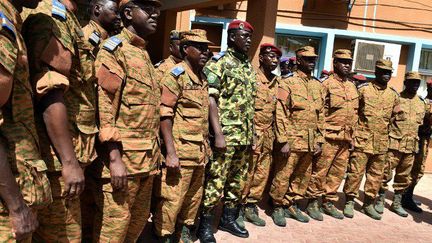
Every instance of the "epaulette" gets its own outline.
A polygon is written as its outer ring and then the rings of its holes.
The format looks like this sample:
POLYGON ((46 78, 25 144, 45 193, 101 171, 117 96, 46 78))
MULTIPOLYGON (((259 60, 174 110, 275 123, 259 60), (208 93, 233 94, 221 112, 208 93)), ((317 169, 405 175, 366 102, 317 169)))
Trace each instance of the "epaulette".
POLYGON ((116 36, 113 36, 106 40, 106 41, 103 46, 103 48, 111 52, 112 52, 122 43, 122 39, 121 39, 116 36))
POLYGON ((216 55, 212 57, 212 60, 217 61, 225 55, 225 51, 221 51, 223 52, 220 52, 216 55))
POLYGON ((92 31, 94 32, 90 35, 89 40, 89 41, 92 45, 97 46, 100 44, 101 40, 100 36, 101 38, 101 36, 99 32, 95 31, 92 31))
POLYGON ((67 16, 66 18, 67 11, 65 5, 58 0, 52 0, 52 16, 55 17, 56 17, 62 20, 66 20, 67 16))
POLYGON ((293 76, 293 73, 289 73, 285 75, 280 76, 283 78, 288 78, 293 76))
POLYGON ((181 74, 185 72, 185 70, 180 66, 176 66, 178 67, 174 67, 171 71, 170 73, 175 77, 177 77, 181 75, 181 74))
POLYGON ((357 89, 361 88, 362 87, 368 86, 369 84, 369 82, 364 82, 366 83, 359 84, 357 87, 357 89))
POLYGON ((401 96, 400 95, 396 90, 396 89, 393 88, 395 87, 390 87, 390 89, 394 91, 397 95, 397 96, 401 96))
POLYGON ((161 64, 165 62, 165 59, 164 59, 160 61, 153 66, 156 68, 158 68, 161 64))
POLYGON ((16 37, 16 31, 15 27, 11 21, 0 11, 1 25, 1 29, 4 29, 10 33, 15 40, 16 37))

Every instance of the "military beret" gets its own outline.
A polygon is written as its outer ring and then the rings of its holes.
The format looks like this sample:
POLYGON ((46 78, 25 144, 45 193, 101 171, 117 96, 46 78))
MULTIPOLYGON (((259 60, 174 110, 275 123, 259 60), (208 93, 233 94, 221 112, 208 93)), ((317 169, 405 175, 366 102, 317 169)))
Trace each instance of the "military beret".
POLYGON ((237 29, 250 31, 251 32, 255 31, 254 30, 253 26, 249 23, 245 21, 239 20, 233 20, 228 26, 228 30, 237 30, 237 29))
POLYGON ((419 73, 417 72, 409 71, 411 72, 407 72, 405 75, 405 80, 421 80, 421 77, 419 73))
POLYGON ((151 2, 155 4, 160 7, 161 6, 163 5, 161 4, 160 0, 118 0, 118 7, 120 8, 130 2, 140 2, 144 3, 151 2))
POLYGON ((381 69, 388 70, 392 71, 393 70, 392 65, 392 61, 384 59, 380 59, 376 61, 376 65, 375 66, 381 69))
POLYGON ((426 82, 427 85, 432 85, 432 79, 428 79, 426 82))
POLYGON ((343 59, 348 59, 352 60, 352 54, 350 50, 344 49, 339 49, 334 52, 334 58, 343 59))
POLYGON ((304 46, 296 50, 296 55, 300 57, 316 57, 319 55, 315 54, 315 50, 314 47, 310 46, 304 46))
POLYGON ((280 49, 274 45, 269 43, 264 43, 260 45, 260 54, 262 54, 271 52, 275 52, 278 56, 282 56, 282 53, 280 49))
POLYGON ((289 62, 289 58, 287 57, 282 57, 280 60, 280 64, 286 63, 289 62))
POLYGON ((289 60, 290 63, 295 63, 296 61, 296 57, 294 56, 292 57, 290 57, 289 60))
POLYGON ((366 81, 367 79, 364 75, 358 74, 357 74, 352 77, 352 78, 359 81, 366 81))
POLYGON ((329 71, 325 70, 322 70, 321 74, 324 74, 329 75, 330 74, 329 71))
POLYGON ((206 31, 201 29, 193 29, 189 31, 184 31, 180 33, 180 40, 182 43, 187 42, 194 42, 212 44, 212 42, 207 39, 206 35, 206 31))

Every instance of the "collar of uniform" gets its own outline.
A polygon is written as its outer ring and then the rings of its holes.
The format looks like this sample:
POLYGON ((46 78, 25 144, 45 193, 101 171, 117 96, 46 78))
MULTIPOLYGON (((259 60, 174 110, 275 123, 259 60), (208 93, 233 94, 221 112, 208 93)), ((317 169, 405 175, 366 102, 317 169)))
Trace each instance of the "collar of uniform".
POLYGON ((310 77, 310 75, 308 75, 300 70, 298 69, 296 72, 299 77, 303 79, 306 79, 310 77))
POLYGON ((123 34, 128 40, 132 45, 143 49, 146 47, 147 43, 145 40, 133 33, 126 28, 123 28, 122 32, 123 34))
POLYGON ((17 32, 21 32, 22 24, 23 22, 19 12, 18 11, 10 2, 10 1, 5 0, 1 0, 0 2, 0 6, 4 7, 3 8, 3 11, 5 11, 5 15, 11 20, 14 25, 16 29, 17 32))
POLYGON ((237 52, 232 48, 228 48, 227 51, 227 53, 232 55, 239 59, 240 60, 244 62, 248 62, 249 61, 249 57, 245 54, 237 52))
POLYGON ((168 58, 175 64, 177 64, 181 62, 182 62, 182 60, 172 55, 171 54, 168 58))
POLYGON ((260 79, 261 82, 265 84, 272 83, 276 80, 277 76, 275 75, 272 76, 274 77, 270 80, 268 80, 266 75, 265 74, 261 69, 259 66, 258 68, 256 68, 258 71, 258 75, 260 79))
POLYGON ((101 26, 96 22, 92 20, 90 20, 89 23, 93 28, 96 32, 97 31, 100 35, 101 40, 104 40, 108 38, 108 36, 109 36, 107 31, 101 26))
POLYGON ((199 77, 195 74, 189 65, 184 61, 182 61, 181 64, 192 81, 197 84, 202 84, 202 82, 199 77))
POLYGON ((374 87, 378 90, 384 90, 388 87, 386 86, 384 87, 376 83, 374 79, 372 82, 371 82, 374 87))

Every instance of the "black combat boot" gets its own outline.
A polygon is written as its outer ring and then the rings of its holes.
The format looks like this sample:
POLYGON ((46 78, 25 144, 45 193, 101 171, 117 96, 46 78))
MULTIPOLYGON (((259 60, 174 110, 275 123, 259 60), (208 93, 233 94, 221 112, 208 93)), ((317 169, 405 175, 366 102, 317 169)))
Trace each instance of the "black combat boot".
POLYGON ((402 197, 401 203, 402 201, 402 207, 406 209, 410 210, 417 213, 422 213, 423 211, 415 202, 413 199, 413 197, 414 185, 411 185, 405 192, 402 197))
POLYGON ((213 233, 212 228, 213 218, 214 218, 213 214, 209 213, 206 214, 202 213, 200 217, 200 224, 196 234, 201 243, 216 243, 216 240, 213 233))
POLYGON ((249 234, 247 230, 240 227, 236 221, 237 218, 239 213, 239 209, 236 207, 231 208, 226 206, 224 206, 223 210, 223 214, 220 221, 219 225, 219 229, 230 233, 236 236, 243 238, 248 238, 249 234))

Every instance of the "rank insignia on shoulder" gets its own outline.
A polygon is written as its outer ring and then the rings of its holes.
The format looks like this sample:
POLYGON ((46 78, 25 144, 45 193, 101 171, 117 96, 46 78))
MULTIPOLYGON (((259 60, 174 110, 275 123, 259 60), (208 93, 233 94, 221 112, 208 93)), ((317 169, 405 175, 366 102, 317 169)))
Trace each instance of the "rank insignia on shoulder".
POLYGON ((291 73, 289 73, 285 75, 280 76, 283 78, 288 78, 293 76, 295 74, 291 73))
POLYGON ((9 32, 12 36, 14 38, 16 38, 16 31, 15 27, 11 21, 0 11, 0 12, 1 29, 0 30, 4 29, 9 32))
POLYGON ((160 61, 153 66, 156 68, 158 68, 161 64, 165 62, 165 59, 164 59, 160 61))
POLYGON ((225 55, 225 51, 221 51, 223 52, 220 52, 216 55, 211 58, 216 61, 217 61, 225 55))
POLYGON ((174 67, 171 71, 171 74, 175 77, 177 77, 181 75, 181 74, 185 72, 185 70, 180 66, 176 66, 178 67, 174 67))
POLYGON ((99 33, 96 31, 95 31, 90 35, 89 40, 89 41, 92 45, 96 46, 99 45, 101 40, 100 39, 100 35, 101 37, 100 33, 99 33))
POLYGON ((66 20, 66 16, 67 12, 65 5, 58 0, 52 0, 52 16, 55 17, 56 17, 62 20, 66 20))
POLYGON ((104 43, 103 48, 111 52, 112 52, 122 43, 122 39, 121 39, 116 36, 112 36, 104 43))
POLYGON ((357 89, 361 88, 362 87, 368 86, 369 84, 369 82, 364 82, 366 83, 359 84, 357 87, 357 89))

